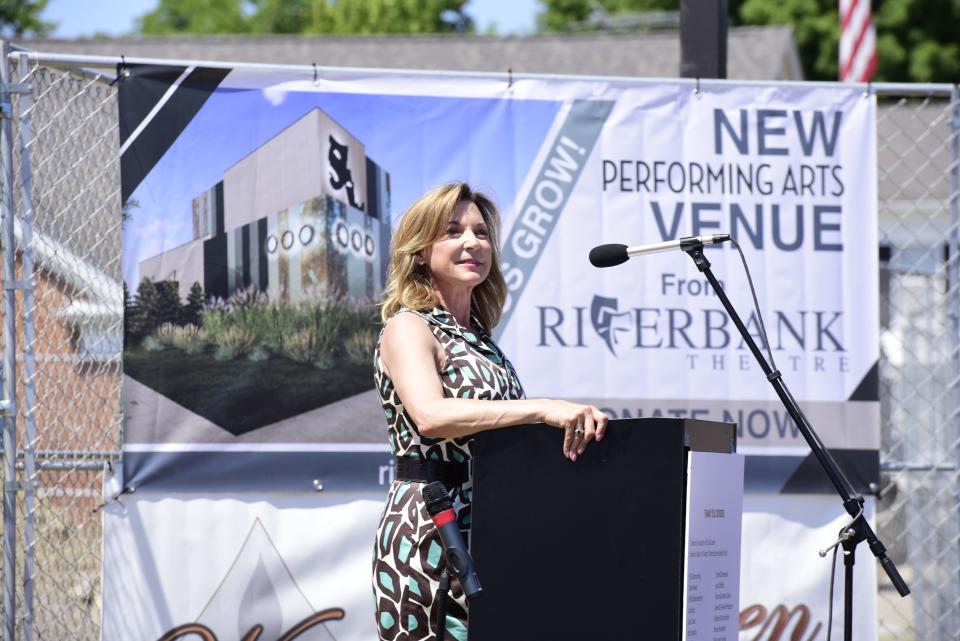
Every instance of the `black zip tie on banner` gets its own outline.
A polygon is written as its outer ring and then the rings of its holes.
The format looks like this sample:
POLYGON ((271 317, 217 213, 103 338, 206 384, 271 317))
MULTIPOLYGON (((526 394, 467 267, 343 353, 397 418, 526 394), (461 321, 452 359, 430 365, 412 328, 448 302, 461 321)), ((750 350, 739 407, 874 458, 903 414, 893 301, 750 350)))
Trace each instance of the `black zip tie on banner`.
POLYGON ((114 502, 124 505, 120 500, 120 497, 126 494, 132 494, 136 492, 136 487, 132 485, 125 487, 91 511, 91 514, 95 514, 108 505, 114 502))
POLYGON ((508 90, 512 89, 513 82, 512 73, 512 68, 508 68, 508 90))
POLYGON ((112 87, 122 80, 130 75, 125 60, 125 56, 121 54, 121 62, 117 66, 117 74, 115 78, 107 84, 112 87))
POLYGON ((312 64, 313 70, 313 84, 314 86, 318 86, 319 82, 319 77, 317 65, 314 61, 312 64))

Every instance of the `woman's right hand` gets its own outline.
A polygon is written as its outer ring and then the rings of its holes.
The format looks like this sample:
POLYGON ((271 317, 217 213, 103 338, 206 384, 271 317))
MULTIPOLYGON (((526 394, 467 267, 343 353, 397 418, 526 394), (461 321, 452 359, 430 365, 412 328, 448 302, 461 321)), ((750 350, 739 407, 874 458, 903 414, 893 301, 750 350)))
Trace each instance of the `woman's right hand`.
POLYGON ((582 454, 589 443, 594 440, 602 440, 609 419, 602 411, 593 406, 574 403, 562 400, 543 399, 543 422, 564 430, 563 451, 564 455, 572 461, 576 461, 577 457, 582 454))

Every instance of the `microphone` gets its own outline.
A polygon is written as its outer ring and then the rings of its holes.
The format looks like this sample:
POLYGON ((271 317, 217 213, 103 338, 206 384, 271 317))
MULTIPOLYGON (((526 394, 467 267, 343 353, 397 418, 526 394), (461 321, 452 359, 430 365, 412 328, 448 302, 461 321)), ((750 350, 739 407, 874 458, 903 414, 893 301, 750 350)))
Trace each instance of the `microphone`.
POLYGON ((449 566, 459 579, 467 600, 472 600, 481 594, 482 588, 473 567, 473 563, 456 522, 456 516, 446 488, 440 481, 434 481, 424 487, 422 493, 428 511, 439 533, 449 566))
POLYGON ((589 260, 593 266, 601 268, 616 266, 625 262, 630 258, 643 255, 675 250, 686 251, 694 247, 717 244, 730 240, 730 234, 718 234, 683 238, 664 242, 630 247, 620 244, 606 244, 595 247, 590 251, 589 260))

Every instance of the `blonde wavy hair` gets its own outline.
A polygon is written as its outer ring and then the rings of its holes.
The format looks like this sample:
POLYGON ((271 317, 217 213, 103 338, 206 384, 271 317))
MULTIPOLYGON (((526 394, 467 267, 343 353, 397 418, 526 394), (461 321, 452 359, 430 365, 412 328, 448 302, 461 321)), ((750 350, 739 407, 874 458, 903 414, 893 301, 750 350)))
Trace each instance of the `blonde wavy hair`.
POLYGON ((432 282, 428 266, 417 263, 421 253, 443 237, 457 205, 463 202, 472 202, 477 206, 487 226, 493 253, 489 274, 485 280, 473 289, 471 304, 471 312, 488 332, 499 322, 507 294, 507 288, 500 265, 499 235, 500 229, 499 214, 493 201, 485 195, 475 191, 465 182, 453 182, 438 187, 424 194, 404 213, 391 242, 391 258, 380 316, 384 322, 403 307, 419 310, 428 310, 441 305, 441 300, 432 282))

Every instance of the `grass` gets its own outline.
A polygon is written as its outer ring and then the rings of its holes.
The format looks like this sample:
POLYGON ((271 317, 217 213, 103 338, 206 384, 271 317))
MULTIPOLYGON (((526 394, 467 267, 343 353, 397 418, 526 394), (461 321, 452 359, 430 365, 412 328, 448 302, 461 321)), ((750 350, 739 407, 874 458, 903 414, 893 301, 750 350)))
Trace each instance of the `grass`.
POLYGON ((191 354, 175 349, 151 351, 138 347, 124 352, 124 372, 136 380, 235 435, 240 435, 264 426, 317 408, 374 388, 372 358, 362 365, 338 356, 330 369, 321 369, 313 365, 298 363, 282 356, 272 355, 264 360, 254 361, 244 358, 217 361, 214 348, 208 347, 199 353, 191 354))

